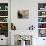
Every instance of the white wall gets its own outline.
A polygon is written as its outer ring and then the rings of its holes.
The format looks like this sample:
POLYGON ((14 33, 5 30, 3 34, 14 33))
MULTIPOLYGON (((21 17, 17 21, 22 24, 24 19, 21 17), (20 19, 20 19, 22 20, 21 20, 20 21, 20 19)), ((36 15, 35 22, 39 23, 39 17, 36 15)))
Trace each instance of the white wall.
POLYGON ((30 27, 28 26, 31 26, 32 24, 35 25, 35 28, 37 24, 34 23, 37 23, 37 15, 36 17, 37 13, 37 2, 29 0, 12 0, 11 3, 11 12, 12 18, 11 16, 12 23, 13 21, 16 26, 16 29, 19 30, 26 30, 30 27), (29 19, 18 19, 17 16, 17 11, 22 9, 29 9, 29 19), (33 3, 32 4, 32 2, 33 2, 33 3))

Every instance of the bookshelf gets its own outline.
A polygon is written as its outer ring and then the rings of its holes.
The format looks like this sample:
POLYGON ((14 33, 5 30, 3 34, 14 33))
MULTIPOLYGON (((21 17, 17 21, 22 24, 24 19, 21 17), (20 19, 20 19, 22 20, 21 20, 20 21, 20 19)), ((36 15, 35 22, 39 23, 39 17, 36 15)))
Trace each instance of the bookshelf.
POLYGON ((5 37, 8 37, 8 3, 0 3, 0 35, 5 35, 5 37))
POLYGON ((39 34, 38 32, 39 36, 40 37, 46 37, 46 3, 38 3, 38 30, 39 34), (43 32, 44 32, 44 33, 43 34, 43 32))

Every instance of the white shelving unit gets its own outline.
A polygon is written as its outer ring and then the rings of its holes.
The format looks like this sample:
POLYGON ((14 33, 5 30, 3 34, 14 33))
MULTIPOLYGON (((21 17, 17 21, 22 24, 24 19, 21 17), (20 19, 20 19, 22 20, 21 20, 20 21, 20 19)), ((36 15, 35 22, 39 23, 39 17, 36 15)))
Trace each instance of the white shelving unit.
MULTIPOLYGON (((10 21, 10 3, 9 2, 10 2, 10 0, 0 0, 0 4, 2 4, 0 5, 1 8, 0 8, 0 27, 1 27, 1 24, 8 24, 8 27, 7 28, 9 28, 9 24, 10 22, 9 21, 10 21), (7 9, 8 8, 8 10, 5 9, 2 9, 1 5, 3 6, 4 4, 8 4, 6 6, 8 5, 7 9), (1 12, 8 12, 8 13, 6 13, 6 15, 3 13, 3 15, 1 15, 1 12), (7 19, 8 21, 1 21, 1 20, 4 20, 4 19, 6 20, 7 19), (7 18, 5 19, 5 18, 7 18), (4 18, 4 19, 3 18, 4 18)), ((9 45, 8 43, 9 43, 10 40, 8 42, 8 36, 7 37, 4 35, 5 33, 4 32, 2 34, 0 34, 1 37, 0 37, 0 46, 8 46, 9 45)), ((6 31, 6 33, 8 35, 8 31, 9 31, 9 29, 4 31, 6 31)), ((2 30, 0 30, 0 33, 1 33, 2 30)))
POLYGON ((8 45, 8 25, 9 21, 8 23, 9 18, 8 13, 8 2, 6 3, 2 3, 4 2, 0 3, 0 37, 1 35, 0 40, 0 45, 8 45))

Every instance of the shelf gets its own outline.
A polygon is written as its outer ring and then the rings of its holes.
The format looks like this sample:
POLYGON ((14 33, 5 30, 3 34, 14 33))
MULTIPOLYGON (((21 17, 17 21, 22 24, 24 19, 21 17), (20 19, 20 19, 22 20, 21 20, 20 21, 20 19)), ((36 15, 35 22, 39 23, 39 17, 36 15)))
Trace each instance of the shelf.
POLYGON ((46 15, 42 16, 37 16, 40 17, 46 17, 46 15))
POLYGON ((40 11, 46 11, 46 10, 37 10, 40 11))
POLYGON ((46 29, 46 28, 37 28, 40 29, 46 29))
POLYGON ((0 10, 1 11, 9 11, 7 10, 0 10))
POLYGON ((1 17, 9 17, 7 16, 0 16, 1 17))
POLYGON ((1 23, 9 23, 7 22, 0 22, 1 23))
POLYGON ((46 23, 46 22, 37 22, 40 23, 46 23))

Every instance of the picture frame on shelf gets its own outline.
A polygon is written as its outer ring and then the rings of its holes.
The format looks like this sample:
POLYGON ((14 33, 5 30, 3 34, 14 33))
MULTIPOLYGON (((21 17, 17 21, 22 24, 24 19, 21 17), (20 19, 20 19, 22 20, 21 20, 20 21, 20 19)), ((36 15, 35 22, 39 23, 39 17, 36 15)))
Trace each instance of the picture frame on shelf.
POLYGON ((46 23, 38 23, 38 28, 46 28, 46 23))
POLYGON ((46 22, 46 17, 38 17, 38 22, 46 22))
POLYGON ((8 22, 8 17, 0 17, 0 22, 8 22))
POLYGON ((8 23, 0 23, 0 35, 5 35, 5 37, 8 37, 8 23))
POLYGON ((39 37, 46 37, 46 29, 39 29, 38 31, 39 33, 38 32, 39 37))
POLYGON ((46 3, 38 3, 38 10, 46 10, 46 3))
POLYGON ((0 16, 8 16, 8 11, 0 11, 0 16))
POLYGON ((0 3, 0 10, 8 10, 8 3, 0 3))
POLYGON ((38 11, 38 16, 46 16, 46 11, 38 11))

